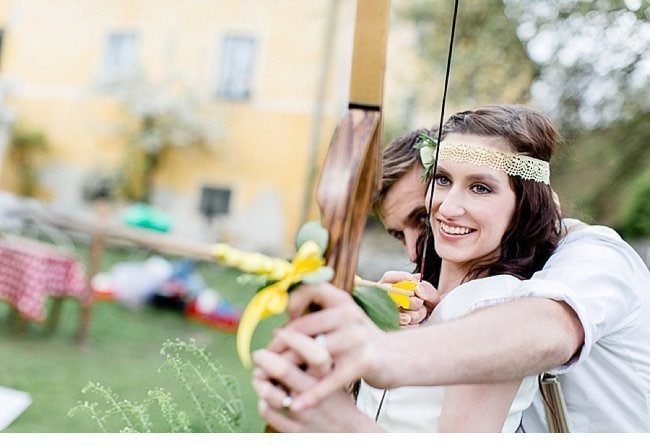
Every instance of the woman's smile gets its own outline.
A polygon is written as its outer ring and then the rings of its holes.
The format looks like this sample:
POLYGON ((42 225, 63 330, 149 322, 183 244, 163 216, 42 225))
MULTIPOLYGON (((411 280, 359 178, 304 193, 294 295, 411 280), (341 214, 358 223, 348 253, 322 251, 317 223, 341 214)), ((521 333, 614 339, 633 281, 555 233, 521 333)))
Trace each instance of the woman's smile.
POLYGON ((443 235, 458 236, 463 236, 475 232, 475 230, 467 227, 449 224, 443 222, 438 219, 441 232, 443 235))

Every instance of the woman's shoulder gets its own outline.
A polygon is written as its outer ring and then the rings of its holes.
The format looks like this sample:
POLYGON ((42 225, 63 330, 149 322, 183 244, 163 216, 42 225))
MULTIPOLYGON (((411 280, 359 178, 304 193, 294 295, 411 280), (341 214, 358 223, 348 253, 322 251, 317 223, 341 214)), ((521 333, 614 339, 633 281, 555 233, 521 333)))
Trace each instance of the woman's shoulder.
POLYGON ((479 308, 490 306, 509 301, 514 299, 514 292, 521 285, 521 280, 514 276, 510 275, 496 275, 488 277, 476 279, 466 282, 458 286, 446 295, 433 311, 431 316, 432 322, 453 319, 463 316, 479 308))

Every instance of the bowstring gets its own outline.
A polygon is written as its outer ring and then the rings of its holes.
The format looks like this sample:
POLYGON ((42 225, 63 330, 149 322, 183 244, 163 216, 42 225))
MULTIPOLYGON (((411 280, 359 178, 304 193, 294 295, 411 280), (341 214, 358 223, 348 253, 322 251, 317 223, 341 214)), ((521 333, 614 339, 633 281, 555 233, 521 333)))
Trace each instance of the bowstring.
MULTIPOLYGON (((446 67, 445 80, 443 92, 441 110, 437 138, 437 146, 439 146, 445 110, 446 99, 448 88, 453 45, 455 34, 457 14, 459 1, 455 0, 454 7, 451 30, 446 67)), ((427 190, 430 185, 432 189, 429 198, 429 205, 428 209, 424 242, 420 268, 420 281, 424 280, 424 268, 429 237, 432 233, 431 224, 430 222, 433 192, 435 185, 435 179, 438 162, 438 150, 436 149, 431 177, 427 190)), ((375 422, 378 421, 388 389, 384 389, 375 416, 375 422)))
POLYGON ((427 192, 431 186, 431 192, 429 196, 428 208, 424 241, 420 267, 420 282, 424 279, 425 264, 429 241, 430 236, 432 235, 431 220, 431 213, 433 196, 435 185, 435 181, 438 164, 439 147, 444 119, 447 93, 450 75, 452 55, 456 26, 459 0, 455 0, 448 51, 445 74, 445 79, 443 91, 440 116, 437 137, 436 148, 433 167, 427 188, 427 192))

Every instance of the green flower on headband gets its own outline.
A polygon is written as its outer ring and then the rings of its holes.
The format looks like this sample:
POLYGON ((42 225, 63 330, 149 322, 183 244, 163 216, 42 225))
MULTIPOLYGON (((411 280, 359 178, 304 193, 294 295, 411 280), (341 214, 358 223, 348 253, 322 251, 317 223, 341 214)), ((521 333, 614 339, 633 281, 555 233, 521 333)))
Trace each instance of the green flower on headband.
POLYGON ((417 142, 414 145, 414 149, 419 150, 420 154, 420 157, 424 170, 422 177, 423 182, 428 180, 431 174, 434 164, 437 152, 438 145, 436 140, 430 136, 424 133, 419 133, 417 142))

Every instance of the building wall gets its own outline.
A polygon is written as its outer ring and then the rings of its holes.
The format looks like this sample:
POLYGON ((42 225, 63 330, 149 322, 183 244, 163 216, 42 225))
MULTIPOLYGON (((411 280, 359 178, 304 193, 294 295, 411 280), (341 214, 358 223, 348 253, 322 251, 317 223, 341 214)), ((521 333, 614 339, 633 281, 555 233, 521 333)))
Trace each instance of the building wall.
MULTIPOLYGON (((251 240, 268 250, 291 249, 292 238, 302 219, 305 194, 309 194, 309 163, 314 152, 316 161, 321 160, 335 126, 347 105, 355 1, 349 0, 329 1, 309 0, 0 0, 0 28, 4 31, 0 63, 0 75, 11 87, 7 100, 18 121, 45 134, 51 147, 40 167, 44 200, 75 210, 85 207, 80 191, 83 178, 91 171, 118 169, 125 156, 125 141, 115 132, 125 115, 116 97, 98 88, 104 79, 103 61, 107 36, 111 31, 132 31, 138 36, 137 57, 141 73, 155 85, 182 85, 201 97, 203 117, 220 130, 209 152, 186 150, 172 152, 164 161, 155 180, 154 203, 172 216, 174 232, 193 238, 225 237, 239 245, 251 240), (224 35, 246 35, 256 41, 250 98, 242 100, 224 100, 215 94, 222 55, 220 49, 224 35), (210 185, 232 188, 230 216, 219 219, 210 232, 198 211, 201 186, 210 185)), ((14 188, 15 172, 4 162, 0 184, 4 190, 14 188)))

